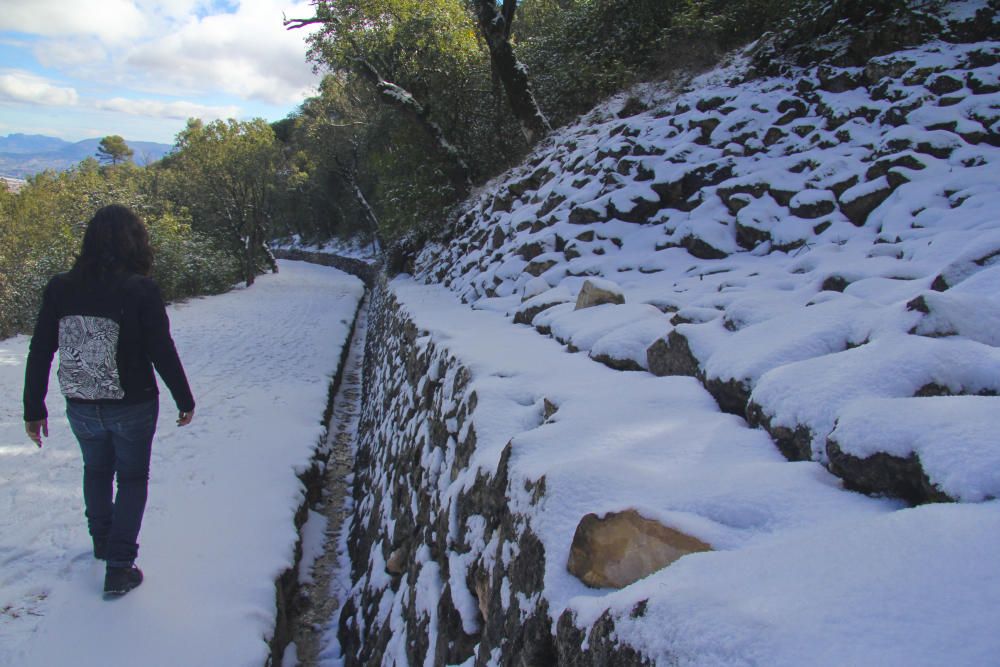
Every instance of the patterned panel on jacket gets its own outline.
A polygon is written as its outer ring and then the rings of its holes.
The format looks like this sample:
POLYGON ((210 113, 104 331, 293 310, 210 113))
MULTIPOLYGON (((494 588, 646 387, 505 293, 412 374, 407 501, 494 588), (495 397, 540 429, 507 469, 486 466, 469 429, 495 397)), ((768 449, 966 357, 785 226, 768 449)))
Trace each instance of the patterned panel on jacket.
POLYGON ((69 398, 88 400, 121 399, 125 394, 121 386, 116 360, 119 332, 119 323, 107 318, 91 316, 74 315, 61 318, 59 324, 59 346, 60 360, 58 376, 63 395, 69 398))

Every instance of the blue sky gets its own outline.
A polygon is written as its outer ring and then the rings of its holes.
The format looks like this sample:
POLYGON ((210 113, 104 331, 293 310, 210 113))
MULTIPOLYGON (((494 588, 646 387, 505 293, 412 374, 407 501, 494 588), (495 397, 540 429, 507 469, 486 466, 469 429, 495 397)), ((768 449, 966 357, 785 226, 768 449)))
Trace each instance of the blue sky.
POLYGON ((281 16, 304 17, 313 14, 307 1, 299 0, 0 0, 0 135, 18 133, 51 135, 72 141, 118 133, 128 139, 171 143, 190 116, 204 119, 262 117, 272 122, 286 116, 314 91, 319 79, 305 59, 305 30, 285 31, 281 16))

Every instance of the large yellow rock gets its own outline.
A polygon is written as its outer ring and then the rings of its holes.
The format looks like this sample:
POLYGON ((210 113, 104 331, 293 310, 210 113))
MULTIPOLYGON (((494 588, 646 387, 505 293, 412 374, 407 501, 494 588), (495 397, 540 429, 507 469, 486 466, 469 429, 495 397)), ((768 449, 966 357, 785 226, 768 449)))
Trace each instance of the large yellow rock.
POLYGON ((696 538, 641 516, 636 510, 630 509, 622 512, 610 513, 601 518, 594 514, 588 514, 580 521, 574 536, 567 569, 589 586, 597 588, 622 588, 667 566, 686 554, 711 550, 710 545, 696 538))

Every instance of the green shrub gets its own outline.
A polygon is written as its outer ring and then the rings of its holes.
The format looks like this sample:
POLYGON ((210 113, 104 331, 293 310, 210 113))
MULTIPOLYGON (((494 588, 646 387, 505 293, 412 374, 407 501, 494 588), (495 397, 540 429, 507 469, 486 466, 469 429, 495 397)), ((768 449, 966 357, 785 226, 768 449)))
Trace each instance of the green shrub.
POLYGON ((165 299, 173 300, 201 294, 218 293, 228 290, 238 280, 238 266, 208 237, 193 231, 186 217, 171 212, 171 205, 150 195, 145 171, 130 165, 99 169, 91 159, 64 173, 45 172, 29 179, 29 184, 16 194, 0 190, 0 339, 20 333, 30 333, 36 319, 44 287, 51 276, 69 269, 78 253, 86 223, 98 208, 110 203, 121 203, 134 209, 146 222, 154 252, 153 276, 159 284, 165 299))
POLYGON ((153 276, 160 288, 165 300, 171 301, 197 295, 221 293, 230 289, 240 278, 240 267, 232 257, 216 246, 210 238, 192 230, 190 224, 181 220, 172 213, 165 213, 157 218, 147 218, 146 222, 154 252, 153 276))
POLYGON ((551 4, 550 0, 535 0, 525 4, 527 22, 520 33, 519 53, 529 68, 536 93, 543 108, 555 124, 561 124, 592 107, 595 103, 639 80, 662 77, 681 68, 702 68, 716 61, 723 51, 752 40, 781 21, 801 0, 577 0, 543 11, 538 6, 551 4))

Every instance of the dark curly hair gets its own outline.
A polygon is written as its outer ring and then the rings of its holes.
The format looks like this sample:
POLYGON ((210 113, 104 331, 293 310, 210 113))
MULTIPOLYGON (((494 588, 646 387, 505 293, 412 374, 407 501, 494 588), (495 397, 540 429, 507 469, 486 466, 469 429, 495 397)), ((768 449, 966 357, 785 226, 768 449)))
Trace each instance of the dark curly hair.
POLYGON ((145 225, 133 211, 126 206, 115 204, 103 207, 97 211, 89 222, 85 232, 80 252, 69 274, 75 279, 89 281, 102 281, 117 273, 128 272, 148 276, 152 268, 153 253, 145 225))

